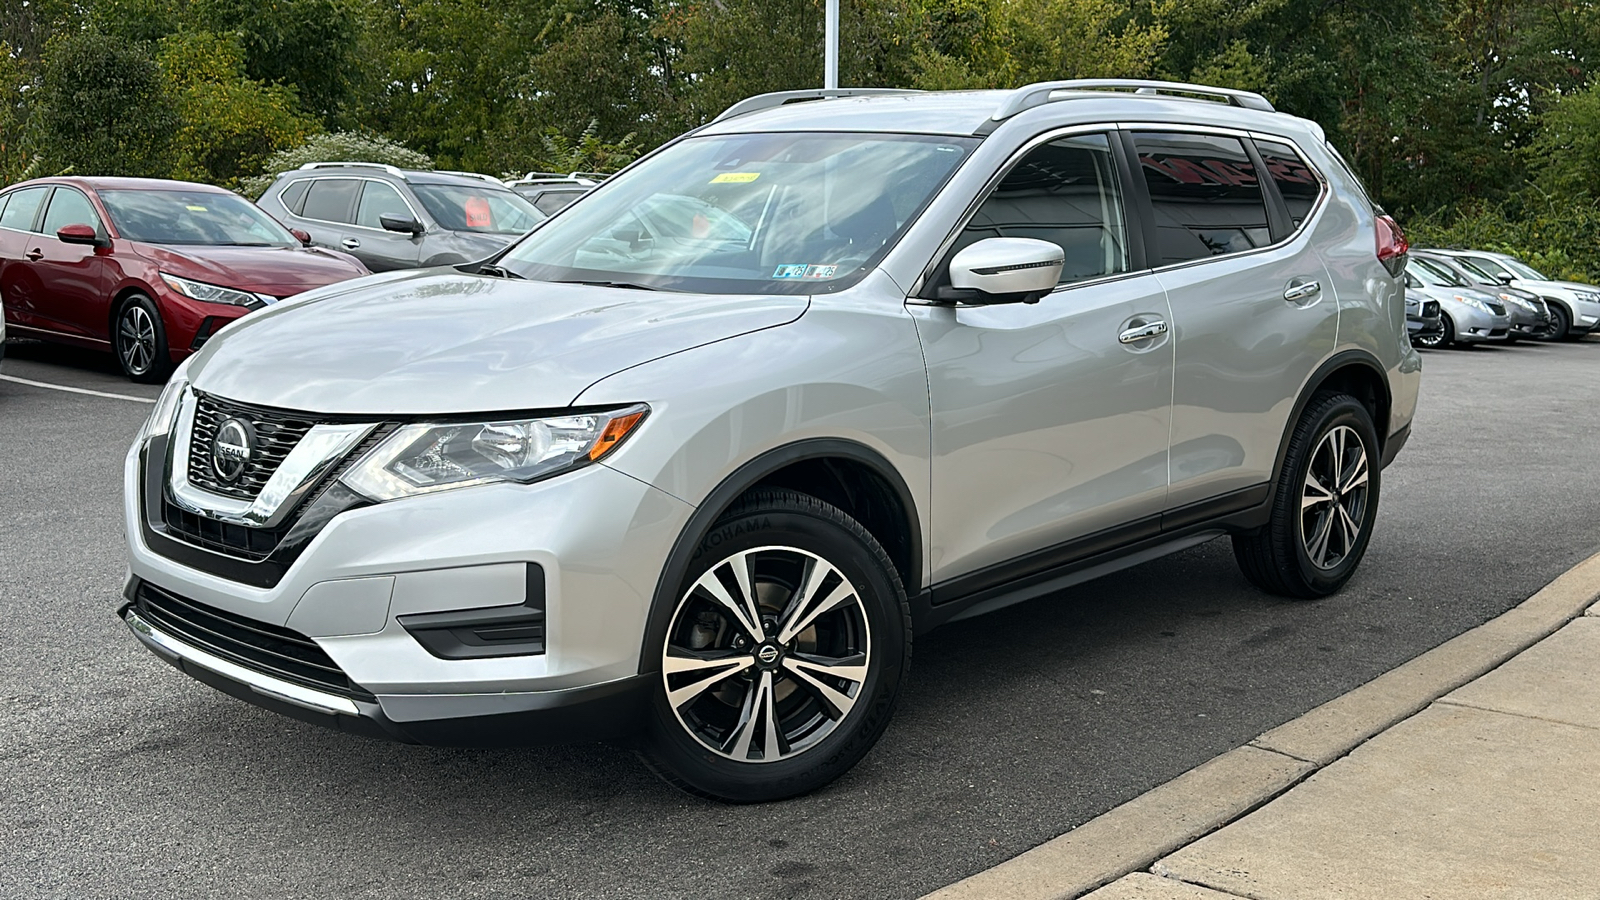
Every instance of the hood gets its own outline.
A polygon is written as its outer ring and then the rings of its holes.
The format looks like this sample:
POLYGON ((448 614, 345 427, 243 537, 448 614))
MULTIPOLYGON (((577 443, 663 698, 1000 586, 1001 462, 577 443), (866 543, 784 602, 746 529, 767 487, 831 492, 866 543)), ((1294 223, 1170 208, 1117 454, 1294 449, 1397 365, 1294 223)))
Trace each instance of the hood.
POLYGON ((1566 281, 1540 281, 1525 279, 1518 279, 1515 284, 1536 293, 1541 290, 1548 290, 1553 289, 1574 292, 1600 294, 1600 287, 1588 284, 1566 281))
POLYGON ((284 297, 367 274, 366 268, 354 258, 339 252, 321 249, 269 247, 195 246, 154 245, 137 244, 137 252, 163 271, 181 277, 246 291, 284 297))
POLYGON ((335 288, 311 300, 275 306, 242 318, 209 341, 189 369, 196 389, 244 403, 330 414, 368 415, 500 412, 568 406, 589 385, 618 371, 683 350, 797 320, 810 303, 806 296, 743 296, 686 294, 502 279, 442 269, 366 279, 347 289, 335 288))

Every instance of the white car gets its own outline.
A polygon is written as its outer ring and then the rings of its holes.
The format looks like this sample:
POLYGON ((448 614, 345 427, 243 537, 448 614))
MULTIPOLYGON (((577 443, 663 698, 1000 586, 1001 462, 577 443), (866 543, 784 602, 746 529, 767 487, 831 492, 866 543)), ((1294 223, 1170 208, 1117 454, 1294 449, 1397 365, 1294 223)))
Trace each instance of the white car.
POLYGON ((1509 254, 1485 251, 1429 250, 1433 254, 1452 257, 1473 268, 1497 282, 1537 293, 1546 300, 1549 308, 1553 340, 1576 339, 1600 329, 1600 287, 1581 283, 1552 280, 1509 254))

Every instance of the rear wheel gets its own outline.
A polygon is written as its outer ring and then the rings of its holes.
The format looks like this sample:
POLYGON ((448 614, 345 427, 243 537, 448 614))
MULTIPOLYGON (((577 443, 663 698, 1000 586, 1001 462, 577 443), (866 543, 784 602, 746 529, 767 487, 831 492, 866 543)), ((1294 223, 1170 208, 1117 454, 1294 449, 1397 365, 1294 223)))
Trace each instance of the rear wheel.
POLYGON ((795 796, 827 784, 850 769, 872 747, 888 723, 910 655, 909 605, 899 578, 881 545, 858 523, 833 506, 791 491, 761 491, 735 505, 703 538, 679 592, 668 628, 655 652, 661 668, 642 754, 651 768, 669 782, 694 794, 732 802, 759 802, 795 796))
POLYGON ((1343 393, 1322 393, 1315 396, 1291 435, 1268 526, 1254 533, 1232 537, 1236 559, 1248 580, 1269 593, 1308 599, 1335 593, 1353 574, 1368 546, 1379 500, 1379 444, 1369 411, 1355 398, 1343 393))
POLYGON ((157 307, 146 295, 134 294, 127 298, 119 309, 113 330, 113 347, 123 372, 133 381, 141 383, 163 383, 173 369, 167 347, 165 329, 157 307))

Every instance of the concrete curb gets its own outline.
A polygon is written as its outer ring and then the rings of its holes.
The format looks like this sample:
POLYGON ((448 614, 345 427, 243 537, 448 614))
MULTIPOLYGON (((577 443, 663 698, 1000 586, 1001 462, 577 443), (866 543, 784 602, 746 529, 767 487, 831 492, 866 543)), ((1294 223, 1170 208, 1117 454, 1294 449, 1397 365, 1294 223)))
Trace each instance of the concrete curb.
POLYGON ((979 898, 1015 898, 1019 900, 1070 900, 1153 864, 1157 860, 1255 810, 1387 728, 1423 710, 1435 700, 1478 678, 1582 616, 1600 614, 1600 553, 1567 571, 1515 608, 1448 641, 1389 672, 1070 831, 994 867, 930 894, 924 900, 975 900, 979 898))

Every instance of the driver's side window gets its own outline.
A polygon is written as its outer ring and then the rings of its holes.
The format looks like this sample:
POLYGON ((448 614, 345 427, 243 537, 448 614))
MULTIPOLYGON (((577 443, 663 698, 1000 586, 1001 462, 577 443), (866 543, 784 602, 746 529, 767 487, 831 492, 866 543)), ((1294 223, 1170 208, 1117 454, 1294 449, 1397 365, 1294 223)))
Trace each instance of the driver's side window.
POLYGON ((1063 248, 1064 260, 1059 283, 1064 284, 1112 275, 1129 270, 1124 204, 1108 138, 1103 134, 1081 134, 1050 141, 1030 151, 1007 174, 966 225, 955 246, 957 251, 981 239, 996 237, 1016 237, 1046 240, 1063 248))

